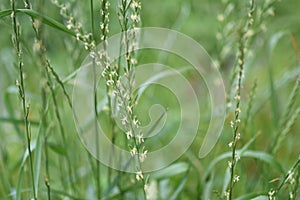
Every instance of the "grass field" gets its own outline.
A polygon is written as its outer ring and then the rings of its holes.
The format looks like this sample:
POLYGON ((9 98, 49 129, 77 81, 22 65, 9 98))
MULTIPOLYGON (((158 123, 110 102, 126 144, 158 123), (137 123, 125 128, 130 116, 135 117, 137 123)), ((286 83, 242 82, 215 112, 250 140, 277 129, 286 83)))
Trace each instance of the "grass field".
POLYGON ((0 2, 0 184, 0 199, 211 199, 253 199, 257 200, 272 199, 300 199, 300 148, 299 144, 300 84, 300 1, 253 0, 241 1, 178 0, 160 1, 120 0, 116 1, 102 0, 79 1, 73 0, 23 0, 8 0, 0 2), (207 135, 212 150, 199 157, 199 150, 206 140, 207 135), (211 135, 206 133, 211 127, 211 135))

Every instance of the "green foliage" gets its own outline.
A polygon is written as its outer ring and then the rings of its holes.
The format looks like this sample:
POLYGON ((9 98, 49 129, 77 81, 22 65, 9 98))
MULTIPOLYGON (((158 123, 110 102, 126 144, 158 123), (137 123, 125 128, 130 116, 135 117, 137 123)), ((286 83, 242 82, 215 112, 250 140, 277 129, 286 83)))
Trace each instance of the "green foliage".
MULTIPOLYGON (((184 0, 164 1, 158 0, 144 1, 132 0, 111 1, 107 0, 75 1, 22 1, 12 0, 10 6, 8 2, 0 2, 0 61, 1 65, 0 82, 0 199, 10 198, 15 199, 167 199, 253 199, 257 200, 272 199, 299 199, 300 149, 298 144, 300 127, 299 119, 300 109, 299 93, 300 81, 299 59, 300 31, 298 26, 300 1, 293 0, 288 3, 273 0, 259 1, 210 1, 184 0), (85 56, 95 55, 98 43, 121 31, 125 31, 144 26, 168 27, 184 33, 192 37, 204 47, 212 57, 221 72, 226 88, 227 98, 226 119, 220 140, 209 155, 202 159, 196 157, 211 116, 205 83, 193 73, 189 73, 190 68, 189 63, 172 55, 149 50, 129 53, 106 67, 102 82, 96 82, 98 77, 94 77, 94 119, 89 125, 94 126, 100 120, 113 144, 132 152, 137 162, 137 171, 133 174, 117 171, 102 164, 84 148, 76 132, 77 119, 74 115, 72 92, 74 81, 85 56), (178 103, 171 93, 159 87, 154 88, 150 87, 140 88, 137 93, 131 91, 136 75, 130 70, 137 67, 134 61, 142 64, 156 60, 175 69, 181 68, 183 76, 200 92, 196 94, 201 100, 198 105, 201 111, 201 118, 199 132, 192 146, 175 162, 163 169, 153 172, 144 172, 140 167, 143 159, 138 155, 162 148, 171 141, 179 125, 180 109, 168 109, 178 103), (154 124, 145 135, 155 131, 167 117, 167 125, 162 131, 163 135, 148 141, 141 136, 140 140, 130 134, 137 135, 139 123, 146 124, 152 120, 154 124), (117 101, 124 109, 119 109, 126 118, 126 130, 118 128, 112 106, 112 101, 117 101), (153 102, 159 103, 169 108, 156 119, 150 119, 145 114, 153 102), (127 76, 125 85, 118 84, 121 75, 127 76), (97 92, 97 84, 103 84, 105 90, 97 92), (106 105, 102 111, 97 110, 102 105, 106 105), (141 93, 145 93, 145 97, 136 97, 141 93), (108 98, 103 101, 97 101, 104 96, 108 98), (119 98, 111 96, 114 91, 119 98)), ((95 71, 109 62, 105 54, 98 66, 98 58, 92 56, 95 71)), ((129 36, 125 34, 125 48, 129 48, 129 36)), ((164 77, 170 76, 157 71, 157 76, 164 77)), ((170 38, 167 45, 171 45, 177 41, 170 38)), ((100 148, 95 140, 95 148, 100 148)))

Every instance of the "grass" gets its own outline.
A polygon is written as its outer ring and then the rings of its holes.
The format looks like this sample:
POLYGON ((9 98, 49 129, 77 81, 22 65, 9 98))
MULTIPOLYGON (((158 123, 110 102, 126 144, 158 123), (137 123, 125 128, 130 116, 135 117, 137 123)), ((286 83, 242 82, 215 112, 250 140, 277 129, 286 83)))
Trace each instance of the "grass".
MULTIPOLYGON (((299 199, 300 151, 298 143, 300 126, 299 122, 300 106, 299 97, 300 77, 299 30, 297 25, 299 16, 296 8, 300 6, 297 0, 287 3, 273 0, 265 1, 224 1, 218 2, 204 1, 152 1, 126 0, 114 1, 104 0, 84 2, 78 1, 23 1, 0 2, 0 61, 1 65, 0 82, 0 173, 0 199, 201 199, 299 199), (167 27, 189 35, 205 48, 214 61, 222 75, 226 91, 226 117, 221 136, 212 151, 204 158, 198 158, 198 152, 211 119, 209 95, 204 77, 198 76, 187 61, 179 56, 156 50, 135 50, 139 38, 133 28, 150 26, 167 27), (154 62, 166 65, 179 72, 191 85, 198 99, 198 105, 190 105, 200 109, 201 115, 198 132, 192 144, 180 158, 164 168, 153 172, 144 171, 144 162, 151 158, 151 153, 168 145, 175 136, 180 124, 180 106, 173 93, 161 86, 150 86, 138 90, 143 92, 141 97, 134 89, 141 73, 135 73, 141 65, 154 62), (92 66, 92 101, 86 103, 93 107, 92 118, 86 120, 88 128, 79 126, 83 120, 74 107, 77 100, 72 93, 76 85, 76 77, 85 57, 90 58, 92 66), (118 59, 113 60, 108 56, 109 37, 122 31, 118 59), (117 156, 124 170, 135 169, 129 173, 110 168, 98 160, 104 154, 109 154, 108 164, 113 164, 117 156), (91 154, 80 136, 91 126, 94 150, 91 154), (101 143, 102 130, 112 143, 108 146, 101 143), (160 104, 165 109, 156 115, 153 110, 161 108, 150 106, 160 104), (117 154, 119 148, 125 150, 129 156, 117 154), (104 51, 99 52, 96 46, 102 41, 104 51), (148 132, 143 132, 146 124, 151 124, 148 132)), ((176 44, 176 38, 167 38, 168 46, 176 44)), ((156 75, 165 78, 172 77, 157 70, 156 75)), ((165 157, 172 156, 178 148, 166 153, 165 157)), ((82 105, 82 109, 88 109, 88 105, 82 105)), ((178 89, 184 88, 179 84, 178 89)), ((189 134, 188 128, 184 131, 189 134)))

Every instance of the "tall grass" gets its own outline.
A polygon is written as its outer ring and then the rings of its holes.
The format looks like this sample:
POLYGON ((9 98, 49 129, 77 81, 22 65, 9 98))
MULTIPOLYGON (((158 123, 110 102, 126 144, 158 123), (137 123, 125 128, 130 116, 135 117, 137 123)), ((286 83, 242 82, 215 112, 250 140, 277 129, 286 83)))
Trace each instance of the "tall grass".
POLYGON ((17 63, 19 71, 19 80, 16 80, 16 84, 18 88, 22 106, 24 122, 26 138, 27 147, 27 151, 29 156, 29 162, 31 174, 31 178, 32 184, 31 182, 33 193, 33 198, 37 200, 37 194, 36 192, 35 183, 33 165, 33 159, 31 143, 31 131, 29 122, 28 118, 29 116, 30 106, 27 102, 25 90, 24 71, 23 72, 24 65, 22 55, 21 33, 21 29, 20 25, 17 20, 16 14, 15 1, 11 1, 11 10, 12 10, 11 14, 13 29, 14 35, 13 42, 15 46, 16 50, 17 58, 17 63))
MULTIPOLYGON (((1 91, 0 106, 4 106, 0 115, 0 198, 27 199, 213 199, 299 199, 300 165, 298 140, 300 107, 299 102, 299 31, 294 26, 294 8, 286 3, 270 0, 262 2, 253 0, 247 1, 225 1, 213 3, 207 0, 202 6, 196 1, 185 2, 177 1, 143 1, 143 8, 140 0, 124 0, 114 1, 104 0, 84 2, 78 1, 22 1, 11 0, 10 5, 6 2, 0 3, 0 43, 0 62, 3 69, 0 75, 1 91), (176 69, 190 64, 175 56, 149 50, 137 51, 138 40, 135 28, 143 26, 167 26, 181 28, 183 32, 189 33, 205 47, 218 65, 226 85, 227 99, 227 116, 221 137, 214 149, 206 158, 200 160, 197 155, 204 128, 210 118, 206 103, 198 102, 201 109, 201 126, 193 144, 179 159, 166 168, 145 174, 142 166, 149 153, 171 141, 178 123, 176 107, 170 94, 159 87, 146 89, 143 95, 152 102, 170 106, 166 125, 159 136, 147 137, 149 133, 142 133, 142 127, 150 120, 144 111, 150 102, 138 97, 134 89, 138 64, 144 64, 158 60, 176 69), (85 55, 91 58, 93 70, 93 120, 95 159, 83 146, 76 133, 78 118, 75 113, 71 94, 76 74, 85 55), (116 154, 116 146, 130 152, 136 171, 131 174, 115 170, 102 164, 98 159, 102 153, 108 153, 112 163, 116 154), (110 36, 122 31, 118 60, 111 60, 107 51, 110 36), (99 125, 103 126, 108 137, 113 144, 104 152, 99 143, 99 125), (191 8, 188 15, 182 11, 181 6, 191 8), (277 20, 284 20, 284 27, 278 26, 277 20), (103 51, 97 49, 97 43, 103 43, 103 51), (12 34, 12 42, 5 41, 12 34), (104 102, 103 110, 99 109, 104 102)), ((205 88, 192 71, 182 73, 195 89, 205 88)), ((165 117, 161 115, 155 122, 155 126, 165 117)), ((196 93, 201 100, 206 92, 196 93)), ((171 46, 177 40, 170 40, 171 46)), ((150 127, 152 132, 156 127, 150 127)))

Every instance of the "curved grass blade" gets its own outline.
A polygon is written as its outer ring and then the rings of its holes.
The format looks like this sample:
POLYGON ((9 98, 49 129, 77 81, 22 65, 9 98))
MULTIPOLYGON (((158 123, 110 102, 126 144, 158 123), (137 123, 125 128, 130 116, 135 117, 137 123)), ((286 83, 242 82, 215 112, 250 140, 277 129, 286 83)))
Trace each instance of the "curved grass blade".
MULTIPOLYGON (((12 101, 10 97, 11 92, 12 93, 11 89, 16 87, 9 87, 5 93, 4 96, 4 102, 6 110, 8 114, 8 118, 12 120, 9 121, 11 121, 14 128, 17 133, 19 138, 22 139, 23 137, 23 136, 17 122, 17 119, 15 119, 14 106, 13 104, 12 106, 12 101)), ((23 124, 24 122, 24 120, 22 118, 20 121, 20 124, 23 124)), ((0 122, 5 121, 0 118, 0 122)), ((15 90, 14 92, 16 92, 15 90)))
POLYGON ((171 200, 175 200, 180 198, 178 197, 181 191, 182 191, 187 180, 188 174, 188 170, 187 172, 182 179, 178 185, 177 189, 173 192, 173 194, 170 198, 171 200))
POLYGON ((39 186, 38 188, 39 182, 39 178, 41 165, 42 153, 43 143, 44 127, 41 125, 39 129, 36 145, 34 157, 34 163, 33 168, 35 172, 34 176, 35 182, 34 180, 35 185, 34 185, 36 193, 38 196, 38 192, 39 186))
MULTIPOLYGON (((42 22, 43 23, 56 29, 64 32, 75 37, 76 35, 75 31, 68 29, 66 26, 52 18, 39 13, 40 12, 35 11, 31 9, 16 9, 16 12, 19 13, 23 13, 35 19, 41 20, 42 22)), ((0 11, 0 18, 2 18, 11 15, 12 11, 11 9, 8 10, 0 11)))
POLYGON ((255 200, 267 200, 269 199, 268 196, 267 196, 263 193, 250 193, 245 195, 244 195, 237 198, 235 199, 238 200, 250 200, 248 199, 255 200))
MULTIPOLYGON (((279 172, 284 173, 284 171, 281 165, 280 164, 272 155, 265 152, 259 151, 254 151, 248 150, 242 153, 241 154, 241 150, 238 150, 237 153, 240 157, 246 157, 255 158, 269 164, 278 170, 279 172)), ((231 152, 227 152, 223 154, 222 154, 212 161, 208 167, 204 176, 204 178, 208 177, 213 169, 217 163, 232 156, 231 152)))
MULTIPOLYGON (((217 163, 226 158, 228 158, 229 154, 231 157, 231 152, 227 152, 223 154, 222 154, 214 159, 214 161, 213 159, 211 163, 210 161, 210 164, 207 169, 206 172, 203 177, 204 177, 204 181, 205 180, 210 176, 212 170, 217 163)), ((237 152, 239 155, 244 153, 256 139, 259 134, 256 134, 255 136, 242 147, 243 148, 237 151, 237 152)))
POLYGON ((189 168, 189 164, 182 162, 180 163, 176 163, 170 166, 158 171, 151 174, 151 177, 155 179, 163 179, 170 178, 176 175, 187 172, 189 168))
POLYGON ((2 18, 10 15, 12 11, 11 9, 8 10, 0 11, 0 18, 2 18))
MULTIPOLYGON (((26 159, 27 160, 29 156, 29 152, 27 148, 23 156, 23 158, 21 163, 19 172, 17 185, 16 192, 16 200, 21 200, 22 198, 21 199, 22 188, 23 176, 24 168, 26 163, 26 159)), ((36 142, 33 142, 31 145, 31 151, 33 152, 35 150, 36 146, 36 142)))
POLYGON ((22 185, 23 179, 24 165, 22 165, 19 171, 18 177, 18 181, 16 191, 16 200, 21 200, 21 195, 22 185))

